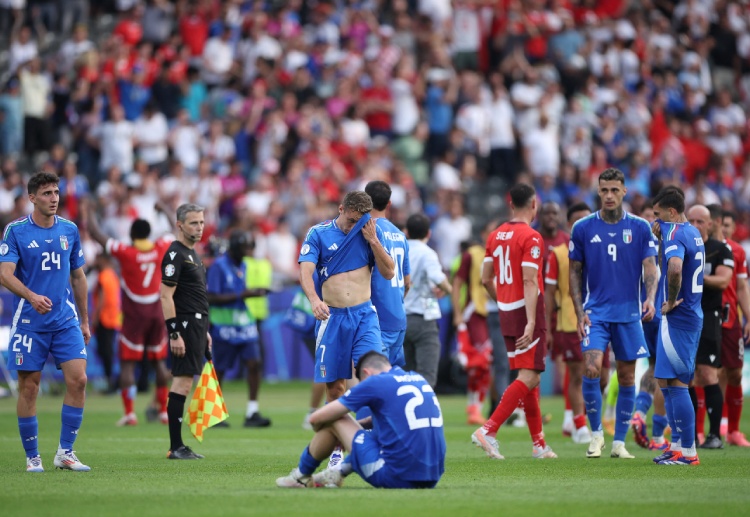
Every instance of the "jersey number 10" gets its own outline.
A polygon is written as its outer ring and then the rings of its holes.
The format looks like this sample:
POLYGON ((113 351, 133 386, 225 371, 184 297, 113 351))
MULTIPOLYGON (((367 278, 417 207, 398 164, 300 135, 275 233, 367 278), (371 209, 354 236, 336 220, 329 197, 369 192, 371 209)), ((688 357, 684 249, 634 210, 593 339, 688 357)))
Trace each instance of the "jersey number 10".
POLYGON ((405 253, 403 248, 393 247, 395 248, 391 248, 391 255, 394 260, 396 268, 395 274, 391 279, 391 286, 398 288, 404 288, 404 274, 403 267, 404 257, 405 253))

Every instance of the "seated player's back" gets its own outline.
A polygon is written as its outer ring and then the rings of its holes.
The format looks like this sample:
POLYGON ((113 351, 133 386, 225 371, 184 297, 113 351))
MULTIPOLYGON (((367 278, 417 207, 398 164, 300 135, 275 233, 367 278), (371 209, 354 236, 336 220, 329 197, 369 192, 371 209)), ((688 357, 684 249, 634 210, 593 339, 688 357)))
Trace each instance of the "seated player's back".
POLYGON ((385 463, 399 479, 413 481, 437 481, 444 471, 444 461, 446 448, 443 430, 443 419, 439 403, 432 388, 421 375, 415 372, 407 372, 398 367, 393 367, 390 371, 370 377, 345 394, 340 401, 352 411, 368 405, 373 411, 373 432, 380 444, 385 463))

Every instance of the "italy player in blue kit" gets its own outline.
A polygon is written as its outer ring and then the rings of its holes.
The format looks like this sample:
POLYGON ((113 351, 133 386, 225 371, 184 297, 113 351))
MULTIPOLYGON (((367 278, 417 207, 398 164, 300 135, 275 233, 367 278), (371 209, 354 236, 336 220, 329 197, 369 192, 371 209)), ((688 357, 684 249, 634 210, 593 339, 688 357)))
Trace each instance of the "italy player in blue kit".
POLYGON ((13 221, 7 226, 0 242, 0 283, 14 294, 13 317, 10 335, 8 366, 18 374, 19 398, 17 404, 18 426, 27 461, 27 472, 44 472, 38 449, 38 425, 36 413, 36 402, 43 367, 49 355, 53 356, 57 367, 62 370, 67 388, 62 407, 62 424, 58 449, 54 459, 55 467, 76 471, 90 471, 89 467, 80 462, 72 449, 82 422, 85 397, 87 346, 90 336, 87 307, 87 283, 83 268, 84 262, 77 225, 56 215, 60 197, 58 185, 59 179, 55 174, 40 172, 30 178, 27 187, 30 202, 35 206, 31 215, 13 221))
POLYGON ((386 280, 393 279, 395 272, 394 262, 385 247, 385 237, 369 215, 373 207, 371 198, 364 191, 352 191, 347 194, 339 207, 339 217, 319 224, 310 229, 300 250, 300 284, 311 304, 316 323, 315 382, 326 382, 328 402, 336 399, 345 391, 345 380, 351 378, 354 364, 368 351, 385 352, 380 332, 376 310, 371 301, 371 272, 375 267, 386 280), (314 270, 318 271, 320 287, 313 281, 314 270))
POLYGON ((600 380, 603 356, 610 342, 616 359, 619 390, 616 406, 617 415, 611 458, 634 458, 625 448, 624 442, 630 423, 635 401, 635 363, 638 358, 649 356, 641 321, 651 321, 655 312, 654 304, 658 275, 655 261, 656 243, 648 222, 623 210, 622 202, 626 192, 623 172, 610 168, 600 174, 598 191, 602 204, 602 209, 576 222, 573 227, 569 247, 570 269, 570 289, 575 308, 584 360, 583 396, 592 431, 592 440, 586 453, 588 458, 599 458, 605 445, 601 421, 602 402, 600 380), (646 288, 646 299, 641 301, 640 288, 642 278, 646 288))
POLYGON ((705 259, 705 248, 700 232, 688 222, 684 214, 685 206, 684 195, 678 188, 668 187, 659 192, 653 200, 655 217, 659 223, 661 242, 660 256, 663 274, 660 283, 664 301, 661 308, 662 315, 654 376, 658 379, 664 398, 672 433, 670 448, 653 460, 659 465, 699 465, 695 442, 695 413, 687 387, 693 378, 696 358, 703 322, 703 313, 701 305, 705 259))
POLYGON ((391 187, 383 181, 369 181, 364 190, 373 200, 373 209, 371 215, 375 220, 377 227, 383 231, 386 247, 395 264, 395 276, 389 280, 384 278, 376 268, 372 273, 371 288, 372 301, 377 311, 382 339, 387 350, 390 363, 395 366, 405 367, 403 345, 406 328, 406 315, 404 307, 404 297, 410 286, 409 246, 405 234, 385 217, 385 212, 390 205, 391 187))
POLYGON ((441 408, 432 388, 421 375, 414 371, 407 372, 398 367, 392 367, 385 356, 376 352, 369 352, 362 357, 357 365, 357 376, 362 382, 348 391, 342 397, 318 410, 309 419, 317 433, 301 456, 298 465, 286 476, 276 480, 277 486, 287 488, 341 486, 344 476, 356 471, 366 482, 377 488, 433 488, 443 474, 446 449, 441 408), (339 469, 327 469, 314 474, 323 459, 327 458, 337 441, 350 453, 339 469), (361 422, 372 429, 370 433, 347 413, 366 407, 372 408, 372 416, 361 422))

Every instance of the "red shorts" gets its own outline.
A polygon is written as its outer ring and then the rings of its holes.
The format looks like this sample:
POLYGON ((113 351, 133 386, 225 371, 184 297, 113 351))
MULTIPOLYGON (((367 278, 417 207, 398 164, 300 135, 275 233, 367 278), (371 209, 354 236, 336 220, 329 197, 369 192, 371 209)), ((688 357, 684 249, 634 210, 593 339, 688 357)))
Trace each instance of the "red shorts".
POLYGON ((470 317, 467 323, 467 327, 474 354, 476 356, 475 367, 488 369, 491 363, 492 345, 490 340, 486 317, 473 313, 470 317))
POLYGON ((738 324, 731 328, 722 328, 722 335, 721 358, 722 367, 729 369, 742 369, 744 362, 744 343, 741 326, 738 324))
POLYGON ((166 339, 166 330, 160 301, 147 304, 136 303, 123 294, 122 298, 123 324, 119 336, 119 353, 121 361, 141 361, 145 351, 149 360, 166 360, 168 349, 166 339))
POLYGON ((583 362, 583 357, 581 347, 581 341, 578 337, 577 332, 557 332, 553 332, 553 346, 552 357, 562 356, 563 362, 583 362))
POLYGON ((520 351, 516 350, 516 344, 517 336, 504 336, 505 343, 508 354, 509 364, 511 370, 529 369, 529 370, 544 371, 546 367, 545 362, 547 353, 546 340, 546 331, 537 328, 534 332, 531 346, 524 350, 520 351))

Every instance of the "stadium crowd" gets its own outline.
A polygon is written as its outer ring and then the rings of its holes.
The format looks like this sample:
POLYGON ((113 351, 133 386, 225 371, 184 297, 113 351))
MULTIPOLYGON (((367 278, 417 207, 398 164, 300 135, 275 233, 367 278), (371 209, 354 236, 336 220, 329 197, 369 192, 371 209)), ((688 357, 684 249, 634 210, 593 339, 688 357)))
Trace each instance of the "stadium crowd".
MULTIPOLYGON (((0 3, 0 25, 11 38, 3 57, 7 63, 0 99, 0 219, 3 224, 31 211, 23 184, 30 173, 42 169, 61 175, 62 215, 78 222, 90 202, 96 201, 105 233, 125 239, 134 217, 149 220, 156 238, 170 229, 157 204, 172 212, 181 203, 194 202, 206 207, 205 242, 238 227, 253 232, 256 242, 255 255, 271 259, 278 287, 296 281, 298 245, 311 223, 332 217, 343 194, 380 178, 393 188, 391 220, 402 226, 409 214, 423 210, 433 219, 432 243, 447 270, 458 256, 461 243, 471 238, 492 215, 476 193, 501 195, 519 178, 535 185, 542 202, 555 201, 564 208, 582 200, 596 208, 596 176, 611 165, 627 175, 627 207, 635 214, 662 185, 675 184, 685 189, 687 203, 718 203, 740 215, 735 239, 750 249, 750 122, 745 114, 750 101, 750 5, 720 0, 646 1, 631 5, 623 0, 390 0, 270 1, 230 0, 115 0, 105 1, 5 0, 0 3)), ((81 227, 86 259, 91 264, 100 248, 81 227)))

